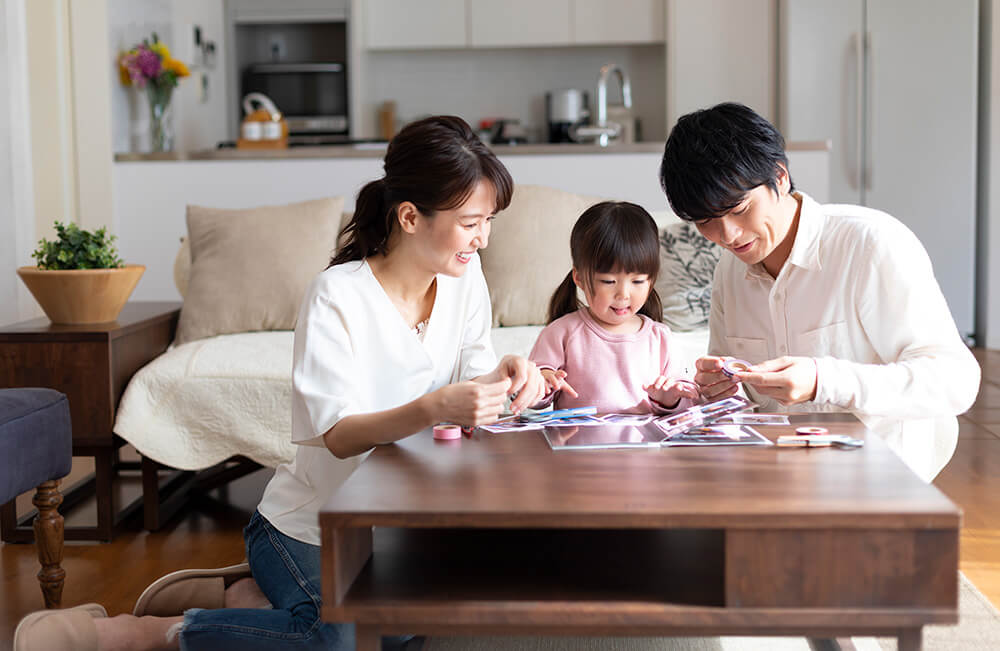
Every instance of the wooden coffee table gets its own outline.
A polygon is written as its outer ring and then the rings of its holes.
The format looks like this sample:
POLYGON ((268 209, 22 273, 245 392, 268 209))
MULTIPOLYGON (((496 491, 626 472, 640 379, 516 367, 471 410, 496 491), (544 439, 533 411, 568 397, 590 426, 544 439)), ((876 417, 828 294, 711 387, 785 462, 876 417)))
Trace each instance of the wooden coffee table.
MULTIPOLYGON (((853 416, 842 414, 792 416, 792 426, 820 425, 867 440, 860 450, 725 447, 552 452, 538 431, 493 435, 478 430, 472 439, 444 442, 423 434, 375 450, 329 501, 321 514, 324 620, 356 622, 358 649, 375 650, 384 634, 604 635, 611 636, 798 635, 827 639, 853 635, 896 636, 901 650, 920 649, 923 625, 957 623, 960 510, 933 486, 924 483, 853 416)), ((792 428, 760 427, 772 439, 792 428)))

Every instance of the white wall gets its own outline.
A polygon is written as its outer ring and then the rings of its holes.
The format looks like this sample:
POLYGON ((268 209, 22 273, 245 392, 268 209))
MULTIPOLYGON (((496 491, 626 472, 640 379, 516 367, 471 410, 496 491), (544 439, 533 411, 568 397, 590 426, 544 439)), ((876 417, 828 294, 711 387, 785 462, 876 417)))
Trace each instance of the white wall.
MULTIPOLYGON (((574 87, 588 92, 591 109, 595 111, 596 89, 599 70, 605 63, 619 63, 630 77, 634 112, 641 121, 644 141, 662 141, 666 138, 664 45, 608 46, 448 50, 367 51, 362 83, 364 93, 360 107, 368 124, 375 128, 374 116, 384 100, 396 100, 400 125, 424 115, 446 113, 459 115, 475 127, 482 118, 518 118, 524 126, 535 129, 536 137, 545 141, 545 92, 574 87)), ((621 102, 616 80, 609 84, 609 103, 621 102)))
POLYGON ((988 29, 981 30, 981 34, 989 37, 989 43, 985 47, 985 52, 989 54, 987 76, 983 80, 986 85, 981 94, 988 98, 987 115, 980 138, 985 151, 979 160, 986 163, 986 170, 981 170, 979 177, 986 187, 979 190, 986 195, 981 200, 980 226, 977 235, 985 241, 980 240, 977 278, 981 286, 977 288, 978 307, 977 329, 979 336, 978 344, 993 349, 1000 349, 1000 6, 992 0, 985 0, 985 17, 990 21, 988 29))

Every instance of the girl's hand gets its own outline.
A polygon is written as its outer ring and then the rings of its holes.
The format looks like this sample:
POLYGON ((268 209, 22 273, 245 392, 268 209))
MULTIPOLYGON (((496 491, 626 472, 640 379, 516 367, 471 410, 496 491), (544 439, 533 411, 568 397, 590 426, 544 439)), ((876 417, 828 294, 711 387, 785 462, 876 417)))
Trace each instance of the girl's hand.
POLYGON ((688 380, 660 375, 649 385, 643 387, 651 398, 655 401, 668 408, 675 407, 683 396, 695 400, 699 398, 699 388, 695 384, 688 380))
POLYGON ((543 396, 547 396, 552 393, 559 391, 564 391, 574 397, 579 397, 577 391, 564 379, 568 376, 564 370, 541 369, 541 373, 545 381, 546 386, 546 390, 543 396))
POLYGON ((783 405, 791 405, 814 400, 816 395, 818 378, 818 372, 815 359, 807 357, 781 357, 754 365, 749 371, 737 373, 736 379, 751 385, 758 393, 773 398, 783 405))
POLYGON ((739 380, 730 378, 721 371, 727 357, 715 357, 705 356, 695 361, 696 371, 694 381, 698 386, 701 394, 708 401, 719 400, 736 394, 738 390, 739 380))
POLYGON ((458 424, 464 427, 472 427, 495 422, 504 408, 504 404, 511 385, 510 378, 503 378, 497 381, 486 383, 474 380, 451 384, 429 394, 434 400, 433 418, 435 422, 449 422, 458 424))
POLYGON ((506 355, 501 360, 493 374, 498 379, 506 378, 510 380, 510 387, 507 394, 514 396, 510 409, 515 414, 519 414, 525 409, 538 402, 545 394, 546 382, 536 365, 532 362, 522 357, 514 355, 506 355))

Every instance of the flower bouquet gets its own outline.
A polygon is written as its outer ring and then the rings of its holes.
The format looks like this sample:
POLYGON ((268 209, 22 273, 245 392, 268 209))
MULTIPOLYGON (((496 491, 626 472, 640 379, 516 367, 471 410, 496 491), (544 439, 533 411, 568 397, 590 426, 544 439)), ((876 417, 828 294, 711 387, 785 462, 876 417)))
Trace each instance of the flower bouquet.
POLYGON ((159 41, 155 31, 152 35, 152 42, 144 39, 142 43, 119 55, 118 60, 120 79, 124 85, 146 90, 150 108, 152 144, 153 151, 170 151, 172 136, 167 132, 166 116, 173 90, 181 78, 189 76, 190 72, 187 66, 181 61, 172 57, 166 45, 159 41))

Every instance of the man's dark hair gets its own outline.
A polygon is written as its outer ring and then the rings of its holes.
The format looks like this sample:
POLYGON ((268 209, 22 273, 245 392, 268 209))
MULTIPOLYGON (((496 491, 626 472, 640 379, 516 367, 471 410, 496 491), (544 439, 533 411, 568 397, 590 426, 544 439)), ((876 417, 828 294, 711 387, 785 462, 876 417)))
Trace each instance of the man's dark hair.
POLYGON ((674 212, 686 221, 698 221, 722 216, 741 203, 747 192, 763 184, 778 193, 777 178, 779 163, 788 169, 784 138, 772 124, 745 105, 734 103, 722 103, 710 108, 693 112, 681 117, 673 128, 667 140, 660 168, 660 183, 674 212))

